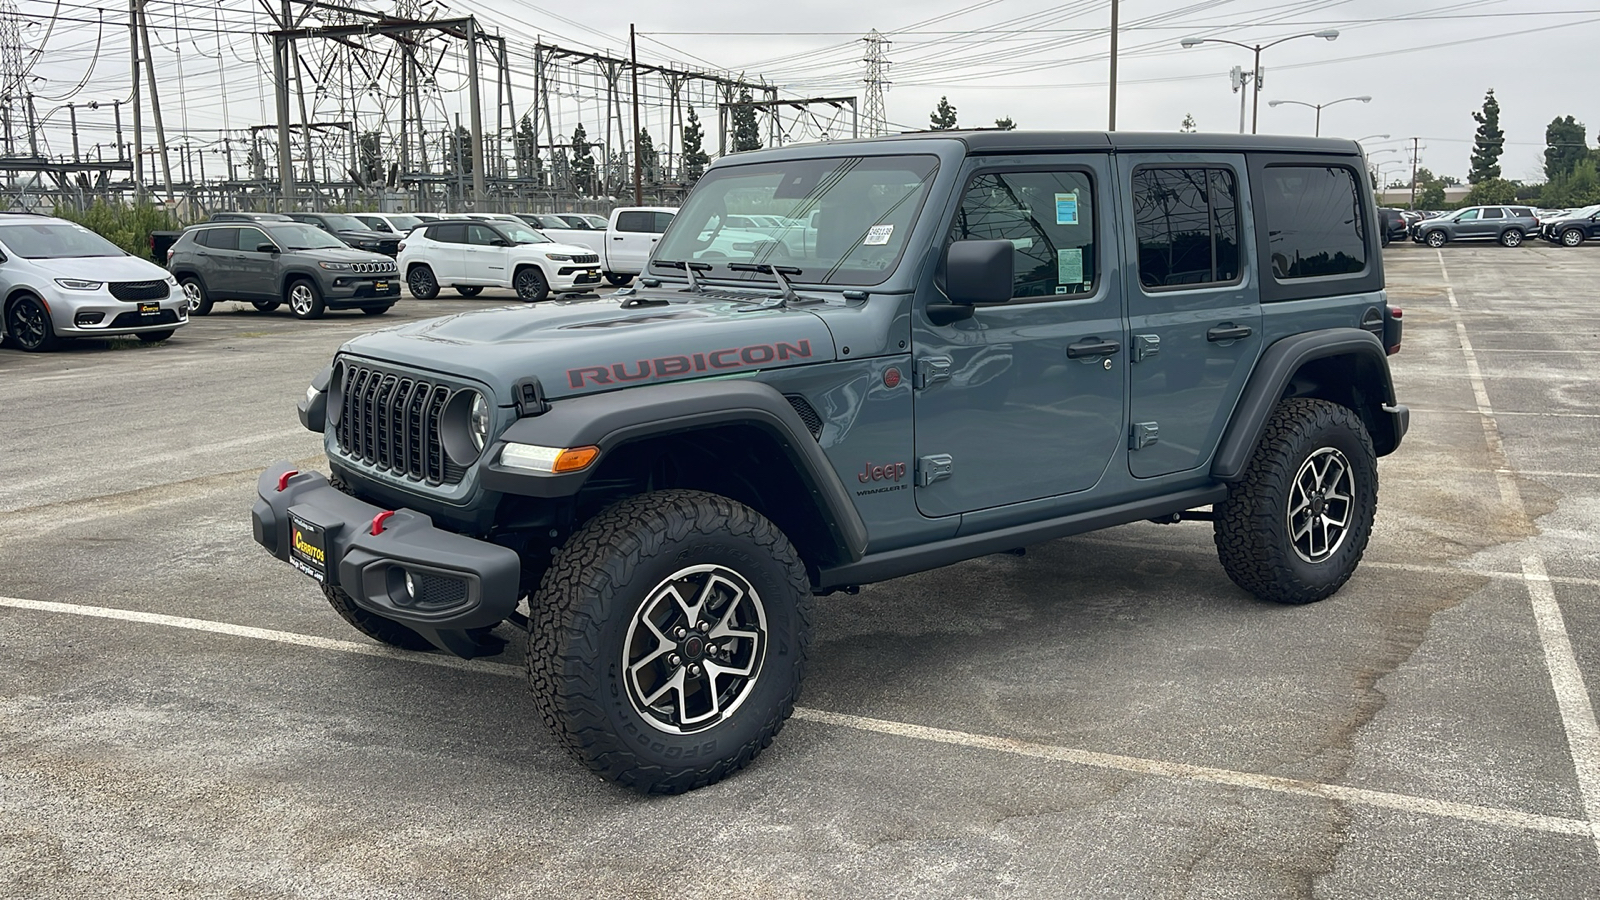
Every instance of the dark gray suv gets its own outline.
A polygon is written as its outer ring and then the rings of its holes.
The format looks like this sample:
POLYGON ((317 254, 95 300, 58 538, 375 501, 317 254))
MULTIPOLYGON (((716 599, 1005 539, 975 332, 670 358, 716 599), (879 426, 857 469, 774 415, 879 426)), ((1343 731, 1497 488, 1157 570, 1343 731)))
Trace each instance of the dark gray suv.
POLYGON ((1519 246, 1527 235, 1538 235, 1540 223, 1530 208, 1522 206, 1474 206, 1431 219, 1424 219, 1414 224, 1411 230, 1412 240, 1436 248, 1450 241, 1475 239, 1494 240, 1507 247, 1519 246))
POLYGON ((296 318, 319 318, 325 310, 358 308, 368 315, 382 315, 399 299, 400 289, 395 261, 378 253, 353 249, 332 235, 302 222, 260 222, 250 223, 211 223, 187 229, 169 253, 168 270, 178 279, 192 315, 205 316, 218 300, 248 301, 260 312, 270 312, 286 302, 296 318))

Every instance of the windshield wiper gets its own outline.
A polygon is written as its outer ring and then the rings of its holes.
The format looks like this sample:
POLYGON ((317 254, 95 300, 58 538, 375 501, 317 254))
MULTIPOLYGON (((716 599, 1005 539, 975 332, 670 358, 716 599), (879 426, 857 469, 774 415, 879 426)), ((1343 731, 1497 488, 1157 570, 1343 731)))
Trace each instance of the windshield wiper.
POLYGON ((696 275, 696 271, 711 271, 713 267, 710 263, 692 261, 654 260, 655 265, 683 270, 686 274, 689 283, 690 289, 696 293, 705 293, 705 289, 699 281, 696 275))
POLYGON ((779 287, 780 291, 778 306, 797 305, 805 303, 820 303, 826 301, 818 300, 806 300, 796 293, 785 275, 803 275, 802 270, 795 267, 761 263, 729 263, 728 268, 733 271, 745 271, 772 274, 779 287))

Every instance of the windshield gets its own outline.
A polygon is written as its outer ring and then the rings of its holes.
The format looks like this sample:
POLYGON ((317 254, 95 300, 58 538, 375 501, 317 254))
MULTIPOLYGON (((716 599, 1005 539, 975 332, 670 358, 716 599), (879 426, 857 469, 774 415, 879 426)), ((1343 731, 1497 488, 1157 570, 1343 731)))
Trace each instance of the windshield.
POLYGON ((125 256, 125 252, 85 227, 73 223, 41 221, 0 226, 0 242, 16 256, 29 259, 41 259, 125 256))
POLYGON ((348 248, 344 242, 316 227, 298 223, 274 225, 268 227, 268 233, 288 250, 302 250, 348 248))
POLYGON ((737 263, 767 263, 801 270, 789 280, 804 283, 871 285, 883 283, 899 260, 938 166, 936 156, 908 156, 831 158, 734 165, 711 170, 701 179, 654 252, 652 260, 705 262, 713 265, 711 276, 770 282, 771 275, 731 271, 722 267, 737 263), (779 216, 787 224, 774 227, 752 227, 752 216, 779 216))
POLYGON ((363 222, 351 215, 339 214, 324 214, 323 218, 328 227, 336 231, 371 231, 363 222))
POLYGON ((399 214, 389 214, 388 221, 397 231, 404 232, 408 231, 422 224, 422 220, 414 216, 399 214))
POLYGON ((525 224, 507 222, 498 220, 494 223, 513 241, 519 244, 531 244, 551 242, 550 240, 525 224))

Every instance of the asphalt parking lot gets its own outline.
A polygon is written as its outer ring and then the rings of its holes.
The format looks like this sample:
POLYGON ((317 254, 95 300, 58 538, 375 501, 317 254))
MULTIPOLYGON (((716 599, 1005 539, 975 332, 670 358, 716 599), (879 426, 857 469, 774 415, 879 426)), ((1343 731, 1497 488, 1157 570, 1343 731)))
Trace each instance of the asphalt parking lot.
POLYGON ((1600 742, 1593 705, 1600 674, 1600 397, 1593 365, 1600 356, 1600 249, 1403 244, 1385 251, 1391 298, 1405 308, 1405 350, 1392 360, 1400 398, 1413 408, 1412 430, 1400 452, 1382 461, 1379 520, 1364 565, 1339 595, 1304 609, 1265 606, 1232 585, 1216 561, 1208 525, 1130 525, 821 599, 803 706, 773 746, 742 774, 684 797, 644 798, 603 783, 570 762, 543 729, 522 678, 516 634, 503 657, 470 661, 382 649, 344 626, 309 582, 250 541, 248 514, 258 470, 278 458, 321 466, 320 438, 298 427, 293 404, 342 340, 386 323, 508 303, 510 297, 403 302, 383 321, 345 312, 311 323, 224 303, 164 345, 88 345, 41 357, 0 349, 0 893, 7 897, 635 897, 1590 898, 1600 895, 1600 742))

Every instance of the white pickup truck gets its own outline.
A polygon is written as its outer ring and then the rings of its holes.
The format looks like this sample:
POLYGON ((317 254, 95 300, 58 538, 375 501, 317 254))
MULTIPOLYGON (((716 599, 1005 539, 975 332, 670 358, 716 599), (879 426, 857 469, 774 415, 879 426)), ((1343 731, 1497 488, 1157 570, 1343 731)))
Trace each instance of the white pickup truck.
POLYGON ((611 284, 619 286, 625 285, 642 272, 656 244, 676 213, 676 207, 622 207, 612 211, 606 230, 538 228, 545 236, 558 243, 588 247, 599 254, 604 275, 611 284))

